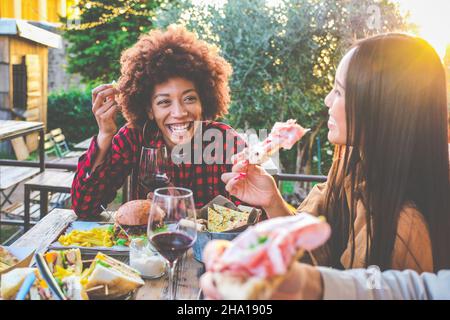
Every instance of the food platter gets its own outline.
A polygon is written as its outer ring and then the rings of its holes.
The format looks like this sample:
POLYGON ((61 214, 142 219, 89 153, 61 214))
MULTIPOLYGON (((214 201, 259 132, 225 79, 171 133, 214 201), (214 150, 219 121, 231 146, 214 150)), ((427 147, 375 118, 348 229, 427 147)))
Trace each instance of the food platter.
POLYGON ((81 221, 73 221, 68 225, 49 247, 49 249, 58 250, 69 249, 73 249, 78 248, 83 254, 90 255, 95 255, 99 251, 109 255, 128 255, 129 251, 129 247, 120 245, 104 246, 93 246, 69 245, 63 245, 59 240, 61 235, 67 235, 71 232, 75 230, 82 231, 87 231, 98 228, 102 229, 103 228, 107 229, 113 227, 112 223, 95 222, 81 221))

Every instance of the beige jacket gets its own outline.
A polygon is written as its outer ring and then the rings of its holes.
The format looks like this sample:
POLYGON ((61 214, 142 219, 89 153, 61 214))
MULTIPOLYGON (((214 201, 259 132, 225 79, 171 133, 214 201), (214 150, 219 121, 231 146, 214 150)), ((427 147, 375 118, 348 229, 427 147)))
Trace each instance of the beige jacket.
MULTIPOLYGON (((433 272, 433 266, 432 247, 427 225, 422 215, 415 207, 411 206, 405 205, 400 213, 397 230, 397 235, 393 251, 391 269, 403 270, 404 269, 411 269, 420 272, 433 272)), ((367 236, 366 227, 366 210, 361 200, 358 200, 356 207, 356 217, 354 222, 355 238, 355 254, 353 265, 351 265, 351 245, 352 239, 349 240, 347 248, 343 253, 340 260, 345 269, 365 267, 366 243, 367 236)), ((327 183, 323 183, 315 186, 307 197, 298 209, 298 212, 308 212, 315 215, 323 215, 325 212, 325 200, 327 183)), ((325 246, 312 252, 312 260, 318 264, 324 266, 330 265, 328 248, 325 246)), ((347 200, 350 208, 350 188, 348 183, 345 187, 347 200)))

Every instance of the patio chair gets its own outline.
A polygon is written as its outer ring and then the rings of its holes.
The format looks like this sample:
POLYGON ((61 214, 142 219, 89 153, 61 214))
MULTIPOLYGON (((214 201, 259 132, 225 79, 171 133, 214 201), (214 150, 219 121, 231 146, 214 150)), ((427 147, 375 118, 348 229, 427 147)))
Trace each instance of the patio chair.
POLYGON ((61 128, 57 128, 50 131, 53 140, 59 157, 62 158, 71 158, 76 157, 76 158, 80 157, 83 153, 84 152, 76 151, 71 151, 64 135, 61 128))
POLYGON ((51 133, 47 133, 44 137, 45 141, 44 142, 44 151, 45 155, 50 156, 48 155, 54 154, 54 155, 59 157, 59 154, 55 143, 52 138, 52 134, 51 133))

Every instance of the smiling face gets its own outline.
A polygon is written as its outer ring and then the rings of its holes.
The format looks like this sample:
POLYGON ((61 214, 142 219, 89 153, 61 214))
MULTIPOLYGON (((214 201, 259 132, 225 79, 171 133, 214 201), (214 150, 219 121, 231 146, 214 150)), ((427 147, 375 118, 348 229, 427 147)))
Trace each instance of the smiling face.
POLYGON ((184 143, 191 139, 195 131, 194 122, 202 120, 202 107, 199 95, 193 82, 183 78, 172 78, 167 81, 155 86, 151 104, 151 109, 149 112, 149 118, 154 119, 162 133, 168 149, 172 149, 175 145, 184 143))
POLYGON ((328 113, 329 115, 328 126, 329 130, 328 135, 328 139, 332 144, 345 145, 347 137, 346 136, 347 130, 345 104, 345 83, 348 66, 355 49, 351 49, 342 59, 337 69, 335 78, 334 87, 326 97, 325 100, 325 104, 329 109, 328 113))

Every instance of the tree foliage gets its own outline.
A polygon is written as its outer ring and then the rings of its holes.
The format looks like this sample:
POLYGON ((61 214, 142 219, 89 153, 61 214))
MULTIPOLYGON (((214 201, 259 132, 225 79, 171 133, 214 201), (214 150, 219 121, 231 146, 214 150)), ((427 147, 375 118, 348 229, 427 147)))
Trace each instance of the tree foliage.
POLYGON ((201 38, 217 45, 226 59, 232 64, 234 72, 231 82, 232 102, 226 121, 236 128, 270 129, 274 122, 294 118, 304 126, 313 129, 294 150, 282 153, 282 163, 286 172, 318 173, 319 163, 325 174, 331 162, 332 146, 327 142, 326 133, 327 110, 322 100, 332 87, 336 67, 343 53, 355 40, 375 33, 405 29, 406 25, 396 6, 387 0, 280 0, 276 1, 254 0, 241 0, 215 1, 210 4, 200 4, 185 0, 175 1, 153 0, 104 0, 100 2, 80 0, 78 6, 81 11, 81 26, 107 21, 93 27, 67 30, 63 36, 70 42, 68 72, 80 73, 86 83, 110 82, 121 74, 119 60, 122 51, 135 43, 140 35, 155 27, 163 28, 173 23, 184 24, 201 38), (323 143, 318 153, 317 138, 323 143))
POLYGON ((120 76, 120 55, 123 50, 133 45, 141 34, 149 31, 153 26, 154 13, 155 9, 165 5, 167 1, 161 0, 103 0, 99 1, 81 0, 74 5, 73 12, 79 12, 79 20, 73 18, 63 21, 67 27, 63 35, 69 42, 68 55, 68 73, 79 73, 85 83, 95 84, 105 82, 110 82, 120 76))
POLYGON ((220 48, 222 54, 233 66, 233 77, 231 82, 232 104, 226 120, 235 128, 248 129, 270 128, 274 122, 293 118, 303 125, 312 129, 310 134, 303 139, 296 150, 282 153, 282 163, 286 172, 296 172, 317 173, 318 163, 316 142, 319 137, 322 142, 321 151, 322 158, 320 163, 325 173, 331 162, 332 148, 326 138, 326 128, 327 110, 322 100, 332 87, 336 67, 342 55, 354 40, 376 33, 404 29, 405 23, 396 6, 388 1, 350 0, 327 1, 311 0, 280 0, 271 4, 262 0, 228 0, 224 5, 194 5, 189 1, 178 2, 157 15, 156 25, 161 28, 173 23, 184 24, 201 38, 214 43, 220 48))

